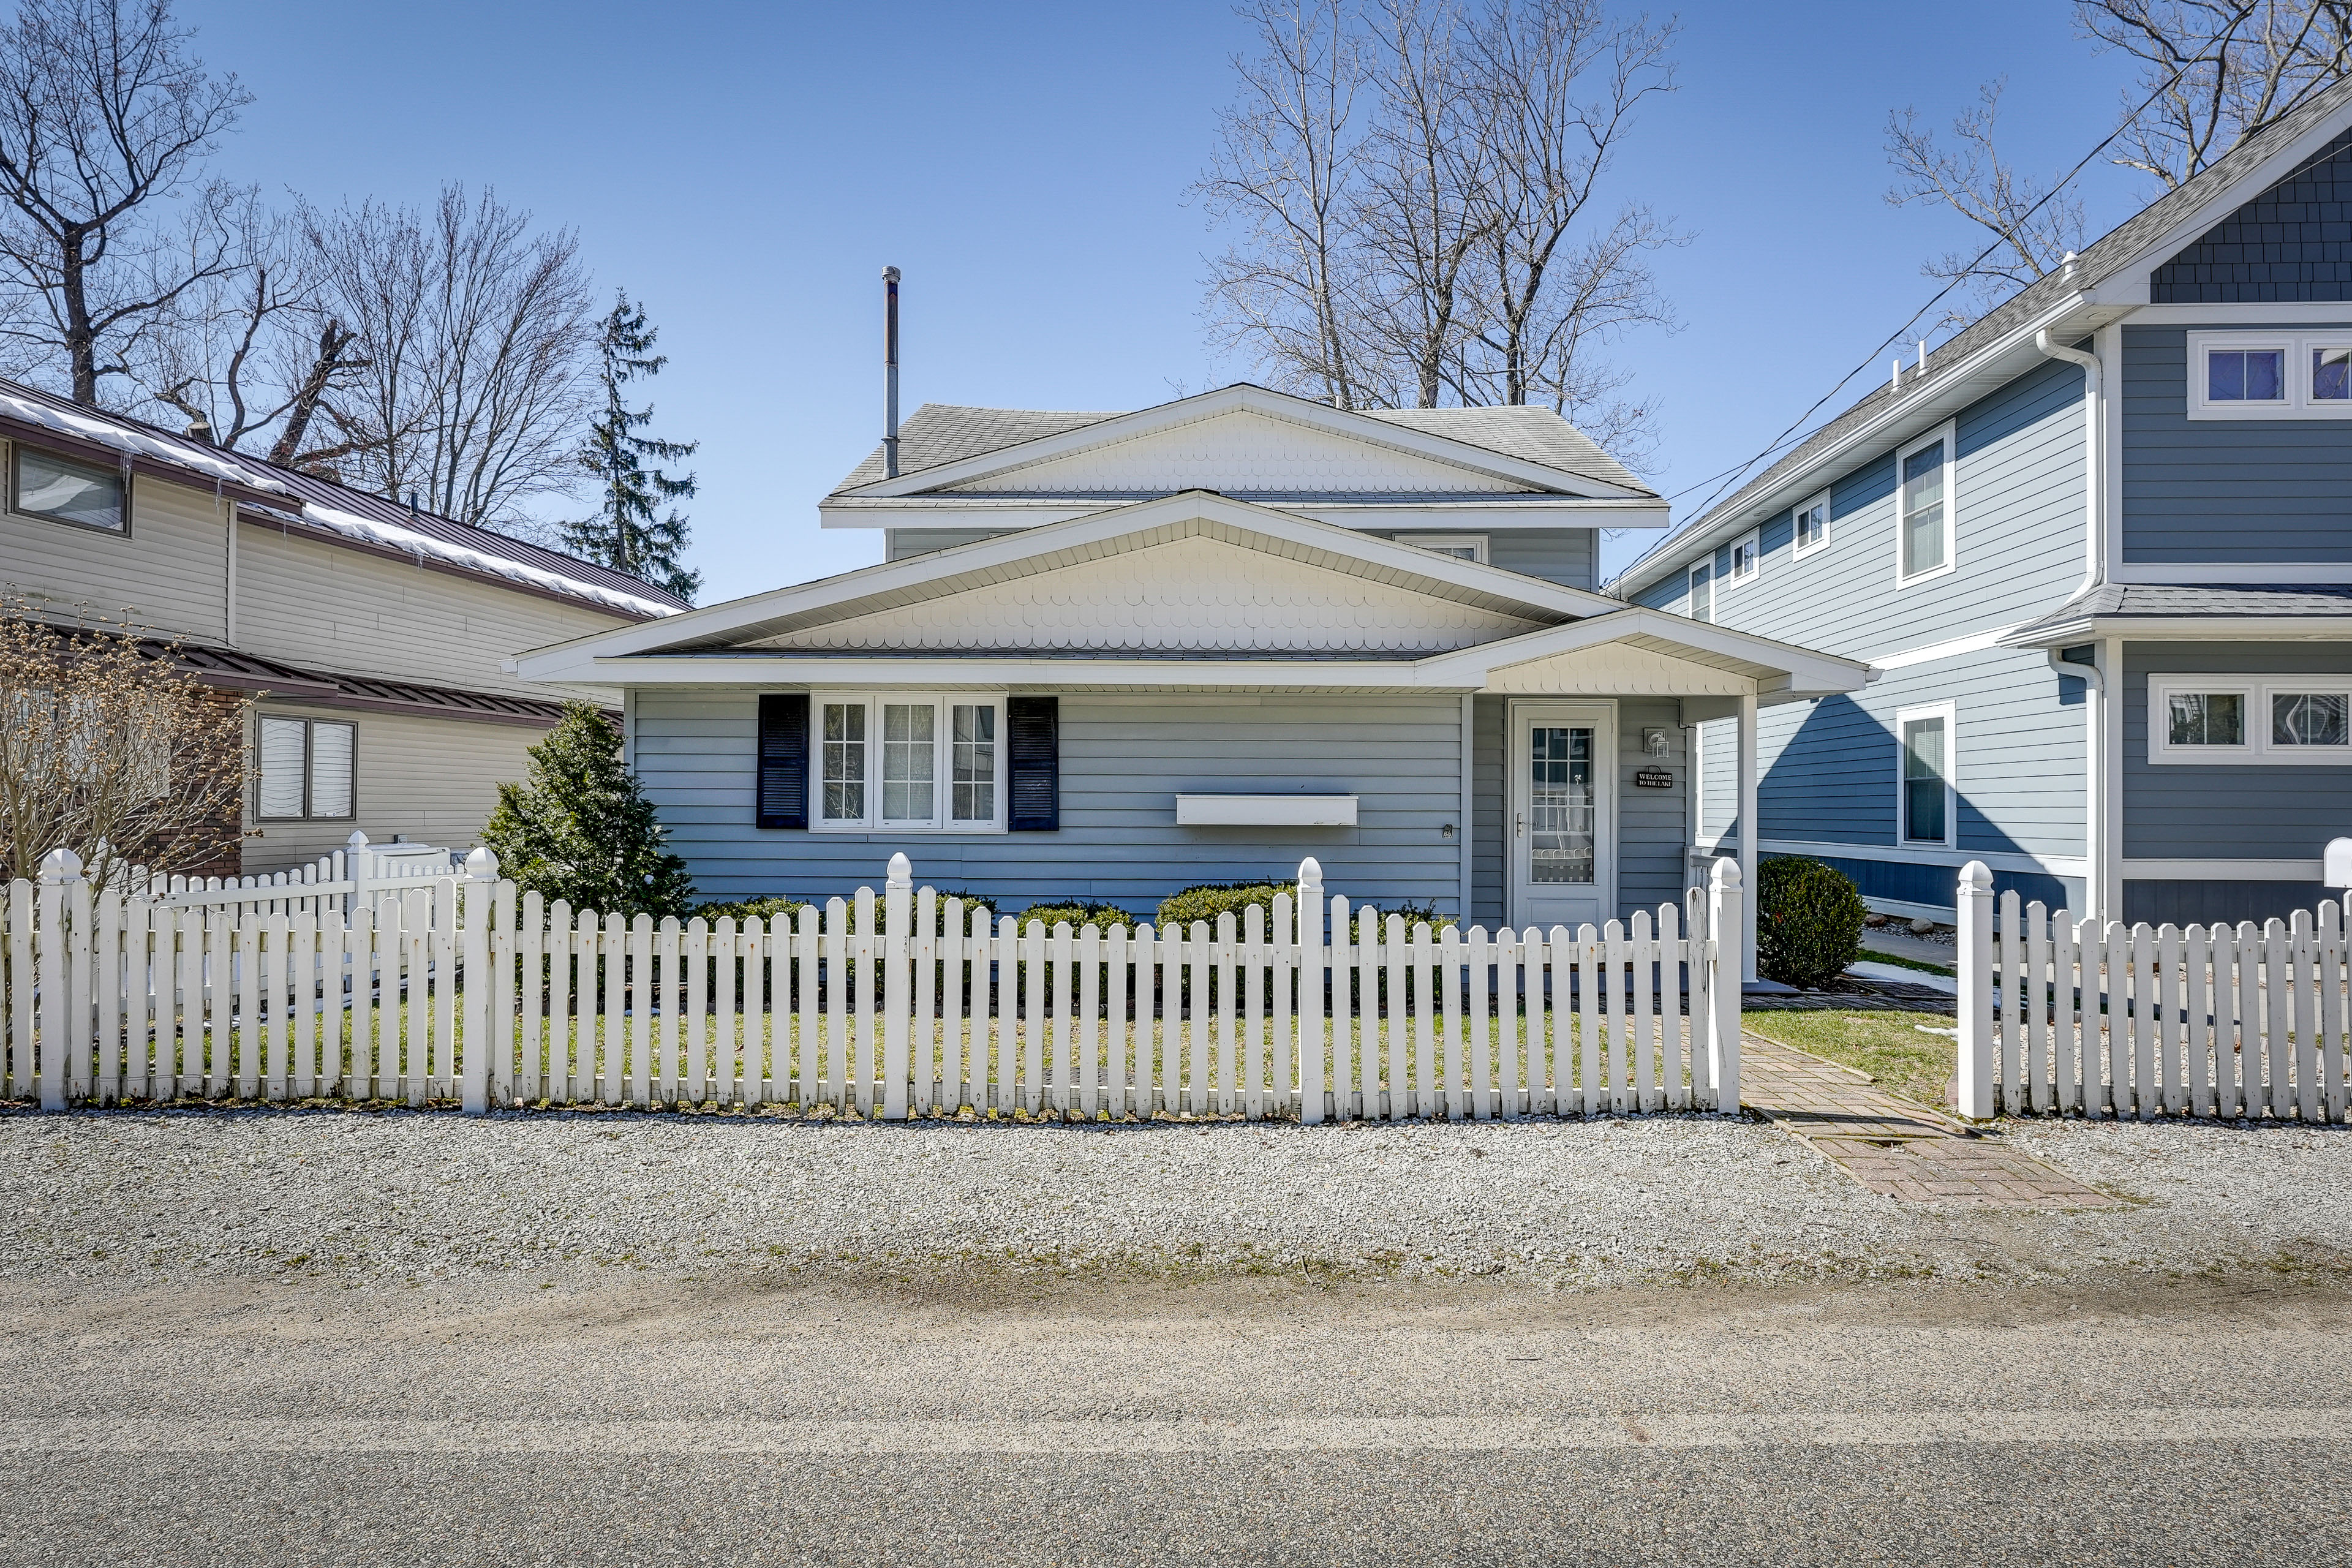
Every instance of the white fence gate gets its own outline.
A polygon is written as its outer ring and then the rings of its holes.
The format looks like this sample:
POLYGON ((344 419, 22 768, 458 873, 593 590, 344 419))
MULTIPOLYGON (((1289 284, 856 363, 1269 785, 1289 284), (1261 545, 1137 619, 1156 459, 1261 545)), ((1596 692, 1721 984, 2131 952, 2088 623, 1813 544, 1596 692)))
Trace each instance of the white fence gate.
POLYGON ((70 855, 53 856, 39 884, 9 888, 6 931, 6 1089, 50 1107, 184 1096, 460 1102, 470 1112, 498 1105, 785 1106, 894 1119, 928 1115, 1463 1118, 1737 1108, 1738 1079, 1738 946, 1711 934, 1740 930, 1738 867, 1718 861, 1710 889, 1597 930, 1438 931, 1324 894, 1317 861, 1301 863, 1298 898, 1182 928, 1026 927, 913 886, 906 857, 894 856, 886 889, 803 909, 797 922, 625 919, 519 893, 478 848, 461 877, 383 889, 352 908, 186 908, 157 897, 92 896, 70 855))
POLYGON ((289 871, 230 878, 146 875, 143 868, 131 868, 127 884, 142 897, 170 908, 249 908, 259 913, 314 913, 330 909, 341 914, 370 903, 375 891, 386 884, 404 884, 425 879, 449 879, 457 868, 454 856, 445 848, 401 844, 383 848, 373 847, 363 832, 353 831, 345 847, 289 871))
POLYGON ((2179 927, 2081 921, 1992 889, 1991 873, 1982 862, 1969 862, 1958 879, 1958 1107, 1963 1116, 2051 1114, 2282 1118, 2340 1123, 2347 1116, 2346 906, 2334 900, 2283 921, 2179 927))

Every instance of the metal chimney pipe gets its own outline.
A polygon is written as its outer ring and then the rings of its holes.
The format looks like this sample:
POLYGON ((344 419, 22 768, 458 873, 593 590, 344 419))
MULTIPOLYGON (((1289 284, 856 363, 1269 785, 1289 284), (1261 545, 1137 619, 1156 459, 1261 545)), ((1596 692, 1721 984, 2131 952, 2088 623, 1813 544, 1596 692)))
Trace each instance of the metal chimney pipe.
POLYGON ((886 477, 894 479, 899 475, 898 430, 898 299, 899 269, 893 266, 884 268, 886 314, 886 429, 883 440, 886 477))

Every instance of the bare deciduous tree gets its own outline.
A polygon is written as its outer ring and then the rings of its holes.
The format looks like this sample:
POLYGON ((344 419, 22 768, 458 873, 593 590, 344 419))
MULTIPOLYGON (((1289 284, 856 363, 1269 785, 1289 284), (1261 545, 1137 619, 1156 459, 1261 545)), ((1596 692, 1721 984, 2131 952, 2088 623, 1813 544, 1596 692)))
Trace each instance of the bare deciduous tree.
POLYGON ((1922 265, 1925 275, 1948 281, 1967 279, 1969 311, 1948 313, 1943 325, 1966 320, 2055 268, 2065 254, 2083 247, 2084 214, 2078 195, 2053 193, 2052 184, 2022 174, 1998 150, 1994 134, 2005 79, 1985 85, 1977 105, 1956 117, 1951 129, 1958 151, 1940 145, 1910 108, 1889 115, 1886 154, 1901 177, 1885 196, 1890 205, 1946 205, 1992 237, 1990 252, 1951 252, 1922 265))
POLYGON ((205 159, 249 99, 233 74, 215 80, 186 50, 190 31, 176 25, 166 0, 22 0, 15 22, 0 32, 0 327, 16 367, 41 371, 61 358, 70 397, 95 407, 104 379, 127 374, 139 341, 189 288, 236 268, 230 213, 236 193, 203 178, 205 159), (198 242, 186 246, 155 213, 184 196, 186 229, 198 242))
POLYGON ((357 484, 390 496, 418 495, 420 506, 463 521, 512 531, 528 525, 520 503, 576 481, 579 433, 595 400, 596 311, 571 231, 532 236, 528 214, 506 208, 487 190, 472 201, 454 184, 425 212, 371 202, 329 213, 305 208, 299 221, 318 269, 323 310, 355 338, 350 390, 315 397, 310 405, 333 424, 357 484))
POLYGON ((22 606, 0 605, 0 879, 32 878, 45 854, 62 846, 81 854, 93 884, 120 886, 133 864, 155 872, 194 870, 215 864, 238 844, 246 779, 245 736, 249 699, 207 688, 131 637, 84 627, 58 629, 26 617, 22 606))
POLYGON ((1250 11, 1264 53, 1237 64, 1239 100, 1224 116, 1213 168, 1197 187, 1213 217, 1234 223, 1240 236, 1210 269, 1210 322, 1219 347, 1249 353, 1276 384, 1345 407, 1545 403, 1637 449, 1651 410, 1610 399, 1624 379, 1591 352, 1634 324, 1669 321, 1645 257, 1680 237, 1646 207, 1596 208, 1608 167, 1642 100, 1673 87, 1666 56, 1674 28, 1618 20, 1591 0, 1321 0, 1308 8, 1262 0, 1250 11))
POLYGON ((1220 112, 1217 146, 1209 170, 1194 187, 1212 218, 1238 227, 1238 241, 1211 263, 1211 335, 1223 348, 1245 352, 1265 367, 1275 384, 1349 409, 1359 403, 1349 299, 1357 268, 1350 211, 1362 138, 1355 104, 1365 79, 1361 44, 1349 0, 1252 0, 1242 11, 1258 35, 1262 54, 1232 62, 1243 84, 1237 104, 1220 112))
POLYGON ((2077 26, 2085 36, 2142 62, 2138 80, 2126 94, 2128 121, 2116 163, 2148 173, 2168 189, 2177 188, 2252 131, 2287 112, 2352 69, 2352 5, 2344 0, 2074 0, 2077 26), (2157 95, 2144 110, 2137 106, 2151 93, 2157 95))

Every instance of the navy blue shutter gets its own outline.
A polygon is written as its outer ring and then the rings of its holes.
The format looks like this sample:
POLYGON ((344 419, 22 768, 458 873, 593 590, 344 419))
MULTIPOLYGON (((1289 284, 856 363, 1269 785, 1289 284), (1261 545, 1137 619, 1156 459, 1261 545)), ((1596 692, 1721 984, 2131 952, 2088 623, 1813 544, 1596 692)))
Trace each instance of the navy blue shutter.
POLYGON ((761 695, 759 700, 759 729, 756 824, 759 828, 806 829, 809 826, 808 795, 809 697, 805 693, 761 695))
POLYGON ((1007 698, 1009 798, 1008 828, 1013 831, 1054 831, 1058 829, 1058 698, 1014 696, 1007 698))

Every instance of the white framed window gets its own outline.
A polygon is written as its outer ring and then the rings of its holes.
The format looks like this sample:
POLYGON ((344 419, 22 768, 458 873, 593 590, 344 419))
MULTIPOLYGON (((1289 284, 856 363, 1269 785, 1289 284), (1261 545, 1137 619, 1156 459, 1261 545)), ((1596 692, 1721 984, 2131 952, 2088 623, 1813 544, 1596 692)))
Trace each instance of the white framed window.
POLYGON ((1830 493, 1825 490, 1795 509, 1793 514, 1793 556, 1801 558, 1822 548, 1829 541, 1830 493))
POLYGON ((1897 837, 1900 844, 1952 847, 1956 839, 1957 798, 1956 777, 1956 704, 1947 702, 1899 710, 1895 719, 1897 745, 1897 837))
POLYGON ((1393 536, 1396 542, 1483 564, 1490 564, 1488 535, 1434 533, 1431 534, 1400 534, 1393 536))
POLYGON ((1758 577, 1760 568, 1759 531, 1751 531, 1729 545, 1726 586, 1735 586, 1758 577))
POLYGON ((2151 763, 2200 764, 2308 764, 2352 766, 2352 676, 2209 676, 2165 674, 2150 677, 2148 688, 2148 759, 2151 763))
POLYGON ((811 793, 817 805, 810 826, 835 831, 995 832, 1004 830, 1005 773, 1004 700, 1001 694, 812 692, 816 744, 811 748, 811 793))
POLYGON ((257 737, 257 783, 255 815, 257 820, 345 820, 355 816, 355 726, 350 722, 261 717, 257 737))
POLYGON ((1714 570, 1712 559, 1690 568, 1688 578, 1688 617, 1696 621, 1711 623, 1713 619, 1714 601, 1714 570))
POLYGON ((2352 334, 2340 330, 2294 335, 2270 331, 2192 331, 2187 334, 2187 411, 2189 418, 2204 420, 2352 418, 2352 334))
POLYGON ((15 445, 9 465, 7 507, 11 511, 25 516, 114 533, 128 533, 128 511, 125 502, 126 485, 122 472, 19 444, 15 445))
POLYGON ((1899 449, 1896 458, 1896 534, 1898 586, 1929 579, 1955 571, 1956 462, 1955 427, 1949 423, 1899 449))

